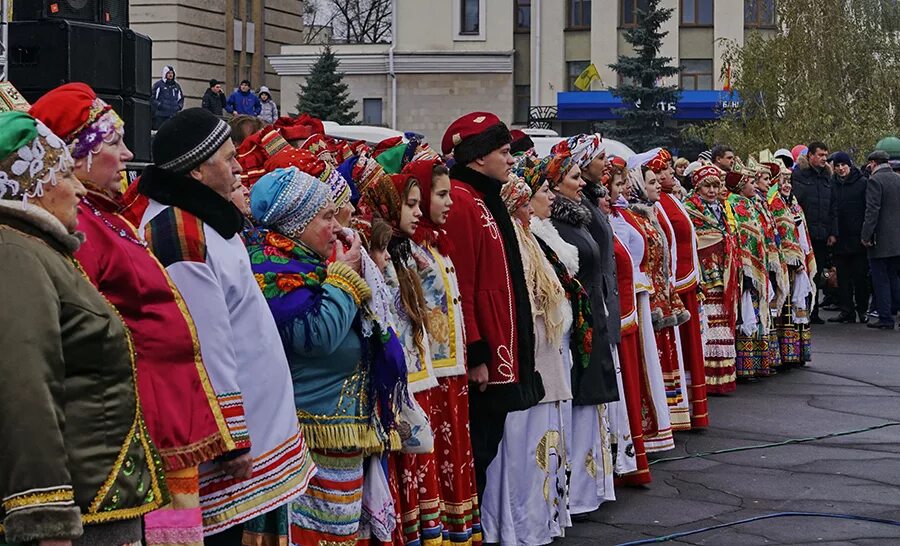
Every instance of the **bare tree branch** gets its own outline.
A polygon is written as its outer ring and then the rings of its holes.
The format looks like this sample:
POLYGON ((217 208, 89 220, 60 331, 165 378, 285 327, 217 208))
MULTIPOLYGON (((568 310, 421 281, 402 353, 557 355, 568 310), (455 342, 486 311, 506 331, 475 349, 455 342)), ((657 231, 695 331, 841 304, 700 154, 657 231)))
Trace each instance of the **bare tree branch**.
POLYGON ((380 43, 385 41, 390 32, 391 12, 391 0, 326 0, 335 16, 335 36, 345 39, 349 43, 380 43))

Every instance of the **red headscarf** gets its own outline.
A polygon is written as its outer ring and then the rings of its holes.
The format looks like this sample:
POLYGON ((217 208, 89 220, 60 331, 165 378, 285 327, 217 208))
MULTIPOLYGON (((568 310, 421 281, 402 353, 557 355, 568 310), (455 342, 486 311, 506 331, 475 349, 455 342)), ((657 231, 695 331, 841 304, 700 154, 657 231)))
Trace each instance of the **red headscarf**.
POLYGON ((444 164, 439 158, 409 162, 401 173, 410 175, 418 181, 421 192, 421 198, 420 205, 422 213, 418 228, 412 238, 417 244, 427 243, 436 247, 443 256, 448 256, 452 249, 452 244, 444 229, 433 222, 430 214, 431 202, 431 195, 433 183, 433 173, 435 166, 444 164))

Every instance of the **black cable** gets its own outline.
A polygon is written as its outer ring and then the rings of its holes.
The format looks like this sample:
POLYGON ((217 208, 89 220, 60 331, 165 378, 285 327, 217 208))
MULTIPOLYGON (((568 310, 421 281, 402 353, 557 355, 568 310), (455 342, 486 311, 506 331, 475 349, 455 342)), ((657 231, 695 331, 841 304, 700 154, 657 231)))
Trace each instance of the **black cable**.
POLYGON ((703 457, 714 455, 762 449, 809 442, 824 439, 862 433, 874 430, 900 425, 900 422, 888 422, 869 427, 847 431, 831 433, 814 437, 790 439, 779 442, 739 447, 705 452, 693 453, 683 456, 656 459, 649 462, 649 465, 665 462, 670 462, 703 457))
POLYGON ((885 524, 900 527, 900 521, 864 516, 859 516, 847 514, 824 513, 812 512, 779 512, 777 513, 769 514, 721 524, 694 530, 679 532, 664 536, 622 543, 616 546, 635 546, 660 543, 692 535, 752 522, 775 518, 786 517, 818 517, 842 519, 862 521, 885 524))

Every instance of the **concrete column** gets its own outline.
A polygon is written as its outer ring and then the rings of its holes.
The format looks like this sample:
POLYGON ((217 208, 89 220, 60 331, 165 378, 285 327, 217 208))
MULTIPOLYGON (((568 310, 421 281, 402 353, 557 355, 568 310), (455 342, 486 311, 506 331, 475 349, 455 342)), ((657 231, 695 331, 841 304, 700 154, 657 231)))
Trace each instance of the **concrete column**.
POLYGON ((565 2, 561 0, 532 0, 532 25, 531 40, 532 64, 532 105, 539 106, 556 105, 556 92, 565 91, 565 81, 566 69, 564 57, 565 53, 565 38, 564 34, 566 10, 565 2), (540 24, 539 33, 536 25, 540 24))
POLYGON ((744 23, 743 10, 744 6, 742 0, 713 0, 716 2, 714 12, 714 35, 716 39, 714 43, 714 53, 713 64, 715 88, 721 90, 724 83, 722 56, 726 49, 723 39, 733 41, 739 45, 743 45, 744 39, 744 23))
POLYGON ((618 55, 618 0, 610 2, 593 1, 591 7, 591 60, 600 72, 601 82, 593 82, 592 89, 605 89, 617 84, 617 75, 609 66, 617 61, 618 55))
MULTIPOLYGON (((671 65, 675 66, 679 66, 680 61, 679 48, 680 4, 679 0, 663 0, 659 3, 661 8, 673 8, 674 10, 671 17, 662 26, 661 30, 668 33, 663 40, 660 56, 672 58, 671 65)), ((663 85, 679 85, 678 76, 664 79, 663 85)))

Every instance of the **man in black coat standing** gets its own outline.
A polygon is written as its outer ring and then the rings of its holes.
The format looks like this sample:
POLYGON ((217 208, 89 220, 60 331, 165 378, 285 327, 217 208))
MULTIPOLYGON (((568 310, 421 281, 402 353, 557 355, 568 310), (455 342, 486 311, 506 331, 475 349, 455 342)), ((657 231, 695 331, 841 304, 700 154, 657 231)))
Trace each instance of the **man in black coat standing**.
MULTIPOLYGON (((830 218, 831 206, 831 185, 830 174, 827 168, 828 147, 823 143, 816 141, 808 144, 808 168, 795 168, 792 174, 792 183, 793 191, 806 216, 812 247, 819 266, 819 272, 814 280, 816 285, 820 285, 821 271, 831 266, 827 242, 831 226, 830 218)), ((814 297, 813 313, 810 320, 814 324, 823 324, 819 316, 818 288, 814 297)))
POLYGON ((858 316, 859 322, 866 322, 870 295, 869 266, 865 247, 861 242, 862 226, 865 218, 867 177, 856 167, 848 154, 842 151, 834 154, 832 158, 834 169, 831 192, 831 227, 827 242, 833 253, 838 277, 839 302, 841 313, 836 317, 829 319, 828 322, 855 323, 858 316))
POLYGON ((221 82, 215 79, 209 79, 209 86, 202 99, 202 107, 214 115, 222 117, 226 102, 226 98, 222 89, 221 82))
POLYGON ((900 308, 900 222, 897 217, 897 213, 900 209, 900 176, 891 169, 887 152, 877 150, 867 157, 872 171, 866 193, 866 210, 861 236, 861 243, 867 247, 879 320, 868 324, 869 327, 893 330, 895 324, 893 316, 900 308))

